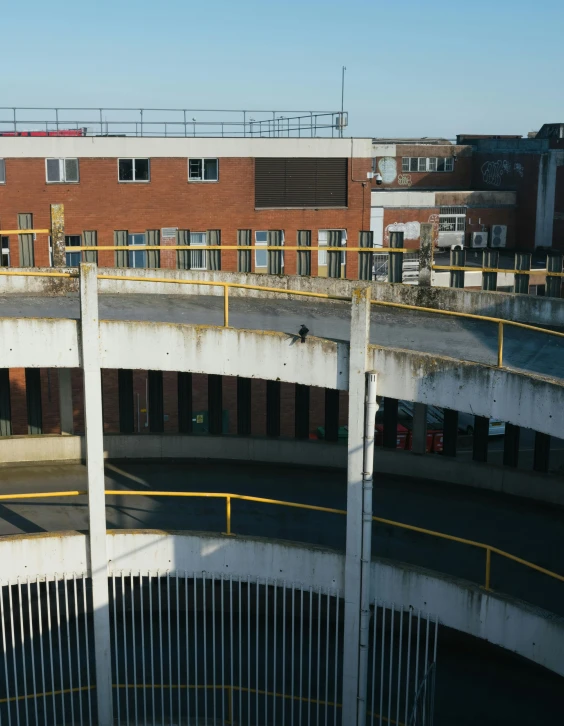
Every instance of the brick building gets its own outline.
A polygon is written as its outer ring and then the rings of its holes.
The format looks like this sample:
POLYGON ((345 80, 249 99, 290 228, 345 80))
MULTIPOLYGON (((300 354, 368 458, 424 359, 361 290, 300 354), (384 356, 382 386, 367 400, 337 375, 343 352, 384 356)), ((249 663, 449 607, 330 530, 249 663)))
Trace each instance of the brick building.
POLYGON ((373 149, 375 177, 372 190, 371 223, 376 245, 387 245, 390 231, 399 230, 404 232, 406 246, 417 248, 419 244, 419 224, 433 222, 438 246, 451 247, 453 241, 468 248, 486 241, 491 246, 515 248, 525 251, 540 248, 564 249, 564 124, 547 124, 532 138, 459 135, 454 145, 443 139, 397 140, 375 140, 373 149))

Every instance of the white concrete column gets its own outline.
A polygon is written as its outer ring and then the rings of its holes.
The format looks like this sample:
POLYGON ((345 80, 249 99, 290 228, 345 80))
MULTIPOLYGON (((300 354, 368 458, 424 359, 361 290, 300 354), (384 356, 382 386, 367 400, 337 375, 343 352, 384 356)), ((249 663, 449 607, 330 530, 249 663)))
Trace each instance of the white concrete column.
POLYGON ((426 454, 427 423, 427 405, 420 403, 414 403, 413 414, 412 445, 412 452, 418 454, 426 454))
POLYGON ((88 483, 89 543, 89 561, 92 579, 94 642, 96 673, 96 693, 98 716, 98 726, 109 726, 113 723, 111 655, 108 583, 108 568, 106 548, 106 530, 102 398, 99 343, 99 327, 97 281, 97 266, 91 263, 81 263, 80 268, 81 338, 82 365, 84 376, 84 396, 86 452, 88 483))
POLYGON ((61 434, 68 434, 72 435, 74 433, 73 412, 71 374, 71 370, 66 368, 58 368, 59 397, 59 407, 61 434))
POLYGON ((359 682, 360 622, 361 594, 361 569, 363 522, 364 413, 370 318, 370 288, 355 288, 352 293, 349 374, 348 449, 347 485, 347 519, 346 532, 344 640, 343 663, 343 694, 342 723, 351 725, 357 723, 359 682))

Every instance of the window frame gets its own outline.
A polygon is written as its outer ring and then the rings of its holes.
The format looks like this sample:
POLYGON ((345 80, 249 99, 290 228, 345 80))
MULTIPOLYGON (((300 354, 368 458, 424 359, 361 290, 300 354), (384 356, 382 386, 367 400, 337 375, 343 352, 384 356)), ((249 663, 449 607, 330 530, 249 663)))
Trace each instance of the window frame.
MULTIPOLYGON (((266 270, 268 269, 268 250, 257 250, 256 247, 268 247, 268 232, 272 230, 255 230, 254 237, 254 260, 255 264, 254 265, 255 269, 266 270), (264 252, 266 261, 264 265, 257 264, 257 252, 264 252), (257 241, 257 234, 264 234, 266 235, 266 240, 262 241, 257 241)), ((284 251, 283 249, 285 241, 285 235, 284 230, 279 230, 281 233, 281 243, 280 247, 281 257, 281 268, 284 269, 284 251)))
MULTIPOLYGON (((147 269, 147 250, 136 250, 127 249, 128 259, 128 268, 133 269, 147 269), (135 260, 135 255, 141 255, 144 262, 144 265, 138 265, 132 264, 135 260)), ((128 247, 138 245, 140 246, 147 245, 147 237, 146 233, 128 233, 127 244, 128 247), (143 242, 133 240, 137 237, 138 238, 143 237, 143 242)))
POLYGON ((10 245, 9 236, 5 235, 0 235, 0 267, 10 267, 10 245))
POLYGON ((207 232, 194 232, 190 231, 190 270, 207 270, 208 258, 207 254, 209 250, 199 250, 196 248, 208 245, 207 244, 207 232), (202 256, 203 262, 203 266, 195 266, 193 263, 193 253, 195 253, 202 256), (193 240, 193 236, 200 235, 203 237, 203 241, 195 242, 193 240))
MULTIPOLYGON (((260 250, 254 249, 254 255, 255 269, 268 269, 268 250, 260 250), (263 265, 258 264, 257 259, 257 252, 263 252, 265 256, 265 264, 263 265)), ((260 247, 268 247, 268 230, 255 230, 255 237, 254 244, 255 248, 260 247), (257 234, 266 234, 266 239, 262 241, 257 240, 257 234)))
POLYGON ((460 206, 453 206, 449 207, 441 207, 439 210, 439 223, 438 232, 466 232, 466 222, 467 208, 460 206), (444 225, 454 225, 455 229, 444 229, 444 225))
POLYGON ((45 160, 45 179, 47 184, 78 184, 80 181, 80 166, 78 157, 47 157, 45 160), (48 161, 58 161, 59 165, 59 172, 60 180, 49 180, 48 175, 48 161), (77 180, 67 180, 66 169, 66 162, 70 160, 76 161, 77 167, 77 180))
MULTIPOLYGON (((74 252, 69 252, 65 250, 65 263, 67 267, 79 267, 82 259, 82 251, 74 252), (71 260, 73 255, 75 255, 79 258, 77 264, 73 264, 71 260)), ((65 235, 65 247, 82 246, 82 235, 65 235), (74 238, 74 242, 70 242, 71 238, 74 238)))
POLYGON ((219 157, 188 157, 188 182, 201 183, 217 183, 219 180, 219 157), (216 178, 212 179, 208 179, 204 178, 205 174, 205 162, 212 160, 216 162, 216 178), (201 162, 201 177, 199 178, 191 177, 190 164, 192 162, 201 162))
POLYGON ((148 157, 118 157, 117 161, 118 171, 118 183, 127 183, 125 184, 133 183, 148 184, 151 180, 151 159, 148 157), (130 180, 120 179, 120 161, 133 161, 133 174, 134 178, 130 180), (140 180, 135 178, 136 174, 136 166, 135 162, 139 160, 148 162, 148 179, 142 179, 140 180))
MULTIPOLYGON (((322 233, 327 233, 330 231, 341 231, 341 248, 346 248, 347 242, 347 230, 343 228, 326 228, 318 230, 318 267, 328 267, 328 254, 326 250, 328 243, 328 237, 322 242, 320 235, 322 233), (321 261, 321 255, 324 255, 325 262, 321 261)), ((341 268, 346 264, 346 250, 343 250, 341 254, 341 268)))
POLYGON ((402 173, 450 173, 454 172, 454 156, 446 156, 444 157, 402 157, 402 173), (442 162, 443 168, 439 169, 439 162, 442 162), (425 168, 421 168, 424 161, 425 168))

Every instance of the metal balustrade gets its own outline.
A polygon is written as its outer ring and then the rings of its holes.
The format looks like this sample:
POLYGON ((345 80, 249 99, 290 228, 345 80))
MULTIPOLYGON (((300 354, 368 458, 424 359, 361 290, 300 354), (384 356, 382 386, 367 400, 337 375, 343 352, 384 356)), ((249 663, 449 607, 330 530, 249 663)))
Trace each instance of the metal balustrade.
MULTIPOLYGON (((270 505, 346 516, 346 510, 321 506, 232 493, 219 492, 187 492, 144 490, 122 490, 105 490, 105 496, 176 498, 190 498, 221 499, 225 501, 225 529, 223 533, 228 536, 246 533, 233 531, 232 502, 236 500, 260 503, 270 505)), ((372 521, 378 524, 422 534, 430 537, 459 543, 482 550, 485 555, 484 579, 479 583, 485 590, 492 591, 491 561, 494 554, 564 583, 564 575, 557 573, 491 545, 461 537, 379 517, 373 516, 372 521)), ((58 492, 14 494, 0 494, 0 501, 37 500, 48 498, 61 498, 86 496, 88 492, 75 490, 58 492)))
MULTIPOLYGON (((340 726, 344 605, 341 592, 291 582, 191 572, 142 572, 125 569, 108 577, 112 679, 115 724, 213 724, 303 723, 340 726)), ((0 667, 0 722, 28 726, 97 723, 94 676, 91 579, 71 573, 58 577, 0 585, 0 618, 2 626, 2 657, 0 667)), ((439 623, 423 612, 375 600, 371 602, 368 685, 368 723, 431 726, 439 623)))
POLYGON ((342 131, 348 124, 348 113, 340 111, 206 109, 94 108, 0 107, 0 135, 9 137, 34 136, 82 137, 87 136, 186 137, 299 137, 342 136, 342 131))
MULTIPOLYGON (((352 297, 305 291, 229 282, 194 280, 182 280, 159 277, 127 276, 121 275, 99 274, 97 279, 127 282, 162 283, 177 285, 190 285, 214 287, 223 289, 224 302, 224 327, 229 327, 229 289, 242 289, 297 296, 339 301, 350 302, 352 297)), ((495 317, 461 312, 378 300, 369 300, 372 305, 460 318, 493 323, 498 326, 497 360, 497 368, 503 368, 503 356, 504 326, 509 326, 558 338, 564 338, 564 333, 528 324, 495 317)), ((0 270, 0 275, 11 276, 51 277, 66 278, 70 279, 80 277, 77 273, 72 271, 64 272, 47 272, 9 269, 11 270, 0 270)), ((365 248, 348 249, 351 251, 368 252, 365 248)), ((407 252, 403 249, 394 249, 395 253, 407 252)), ((280 247, 269 247, 268 249, 280 251, 280 247)), ((221 249, 217 247, 207 247, 211 249, 221 249)), ((232 249, 245 249, 239 246, 232 249)), ((146 249, 159 249, 158 247, 148 248, 146 249)), ((340 247, 333 251, 341 251, 340 247)), ((297 247, 293 249, 304 249, 297 247)))

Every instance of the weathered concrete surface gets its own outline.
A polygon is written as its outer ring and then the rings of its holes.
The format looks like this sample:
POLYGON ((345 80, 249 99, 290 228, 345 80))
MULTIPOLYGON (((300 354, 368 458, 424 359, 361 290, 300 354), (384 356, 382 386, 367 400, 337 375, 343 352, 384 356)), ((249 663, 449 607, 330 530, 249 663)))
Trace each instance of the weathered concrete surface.
MULTIPOLYGON (((106 496, 107 527, 111 529, 133 528, 225 532, 225 501, 202 498, 153 498, 151 491, 229 492, 343 509, 346 505, 346 475, 344 470, 214 460, 210 461, 154 462, 114 461, 105 465, 106 489, 147 491, 146 495, 135 497, 106 496)), ((564 538, 564 509, 490 492, 386 474, 375 475, 374 514, 380 517, 485 543, 562 574, 561 544, 564 538)), ((236 500, 232 501, 232 530, 237 534, 304 542, 345 551, 345 516, 236 500)), ((486 556, 482 550, 376 523, 373 534, 374 555, 427 568, 476 583, 483 583, 486 556)), ((0 502, 0 535, 46 531, 83 530, 87 527, 86 497, 0 502)), ((564 584, 494 555, 492 559, 492 588, 564 615, 564 584)), ((0 467, 0 493, 86 490, 85 466, 45 464, 33 466, 0 467)))
POLYGON ((378 383, 379 394, 405 400, 423 403, 498 419, 564 439, 564 418, 561 413, 564 408, 564 382, 538 376, 533 376, 514 371, 486 366, 478 366, 450 358, 371 346, 371 367, 379 372, 378 383))
MULTIPOLYGON (((442 287, 433 288, 384 283, 371 283, 372 299, 496 317, 542 326, 564 327, 564 299, 551 298, 500 292, 453 289, 442 287)), ((170 280, 193 280, 237 283, 313 292, 350 297, 353 289, 363 282, 356 280, 341 280, 324 278, 215 271, 201 271, 99 268, 99 274, 115 274, 126 277, 163 278, 170 280)), ((99 291, 104 294, 135 295, 195 296, 200 297, 223 296, 222 288, 199 285, 176 285, 167 283, 126 282, 114 280, 99 280, 99 291)), ((0 296, 16 294, 24 296, 36 295, 55 296, 72 295, 78 291, 77 279, 61 280, 55 278, 0 276, 0 296)), ((279 300, 296 299, 276 293, 231 289, 230 298, 243 297, 279 300)), ((300 303, 310 305, 313 301, 306 298, 300 303)), ((513 275, 509 275, 508 284, 513 284, 513 275)), ((479 274, 475 284, 482 284, 479 274)), ((0 297, 0 311, 4 302, 0 297)), ((53 271, 40 269, 45 272, 53 271)))
MULTIPOLYGON (((539 334, 521 335, 515 340, 508 339, 505 346, 507 367, 502 369, 462 362, 450 356, 459 340, 458 356, 482 363, 489 363, 484 352, 491 340, 491 333, 481 325, 465 327, 450 319, 438 328, 429 327, 429 322, 422 315, 418 327, 410 318, 409 325, 397 315, 372 313, 371 338, 384 340, 383 346, 371 347, 369 368, 378 372, 377 394, 496 418, 564 439, 564 380, 564 346, 539 334), (520 369, 528 367, 537 377, 510 370, 511 363, 520 369)), ((146 305, 134 310, 115 309, 111 311, 121 319, 100 322, 100 358, 102 367, 201 372, 284 381, 346 390, 348 374, 348 343, 331 341, 330 326, 342 336, 348 333, 348 322, 340 305, 330 306, 333 315, 310 320, 292 302, 280 303, 274 310, 272 302, 240 300, 247 312, 239 312, 240 320, 255 326, 255 330, 231 328, 184 324, 198 317, 210 317, 208 309, 191 310, 189 315, 178 306, 157 310, 146 305), (297 334, 301 320, 314 327, 305 345, 300 344, 297 334), (181 323, 146 321, 142 315, 154 316, 181 318, 181 323), (282 328, 287 332, 264 332, 261 328, 282 328), (127 322, 128 313, 141 319, 127 322), (324 337, 313 336, 320 328, 324 337), (290 306, 284 314, 279 308, 290 306)), ((0 359, 6 367, 75 366, 79 365, 78 334, 75 320, 39 319, 0 317, 0 359)))
MULTIPOLYGON (((298 583, 309 587, 344 591, 344 556, 333 551, 260 539, 158 532, 109 532, 106 539, 109 559, 109 572, 195 572, 255 579, 267 578, 271 581, 298 583)), ((375 560, 372 565, 372 596, 400 607, 419 609, 437 616, 444 625, 503 647, 564 676, 564 620, 520 602, 482 591, 462 581, 439 576, 426 570, 375 560)), ((89 574, 86 538, 74 532, 27 537, 0 537, 0 559, 3 563, 2 582, 17 582, 22 570, 15 571, 11 563, 27 562, 25 578, 61 577, 62 573, 89 574)))
MULTIPOLYGON (((497 325, 490 323, 395 309, 374 307, 371 316, 371 342, 382 346, 434 353, 487 364, 495 364, 497 357, 497 325)), ((233 328, 283 332, 294 337, 302 323, 306 323, 311 336, 342 341, 348 340, 350 325, 350 303, 296 299, 280 300, 233 297, 230 301, 230 324, 233 328)), ((181 323, 196 325, 223 325, 223 299, 214 296, 144 295, 100 295, 100 320, 181 323)), ((504 362, 506 366, 561 378, 564 370, 564 339, 523 330, 506 328, 504 342, 504 362)), ((13 295, 0 298, 0 318, 79 318, 78 300, 73 297, 30 297, 13 295)))

